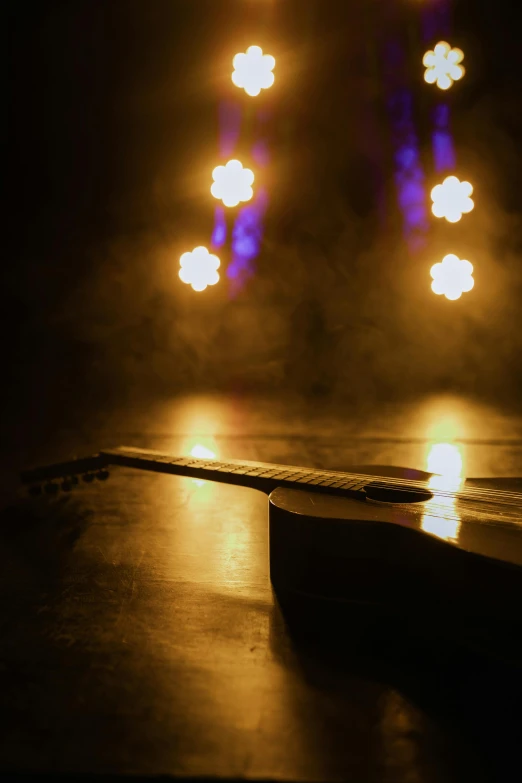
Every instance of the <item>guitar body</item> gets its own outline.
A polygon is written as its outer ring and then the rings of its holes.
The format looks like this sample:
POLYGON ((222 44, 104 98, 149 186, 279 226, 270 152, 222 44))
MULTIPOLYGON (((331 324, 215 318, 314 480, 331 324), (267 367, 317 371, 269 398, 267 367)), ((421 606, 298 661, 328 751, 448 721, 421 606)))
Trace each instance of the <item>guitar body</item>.
MULTIPOLYGON (((520 655, 517 639, 521 632, 522 566, 521 528, 509 520, 504 523, 494 509, 477 510, 454 499, 449 506, 445 496, 425 502, 405 503, 372 502, 280 488, 271 493, 269 500, 270 570, 271 579, 282 606, 292 616, 299 616, 302 627, 336 628, 347 623, 354 629, 362 617, 365 626, 386 624, 406 626, 416 635, 421 632, 441 638, 461 638, 491 650, 509 650, 509 656, 520 655)), ((521 479, 468 480, 465 486, 504 492, 521 491, 521 479)), ((416 471, 366 466, 361 472, 373 470, 381 476, 430 481, 432 474, 416 471)))

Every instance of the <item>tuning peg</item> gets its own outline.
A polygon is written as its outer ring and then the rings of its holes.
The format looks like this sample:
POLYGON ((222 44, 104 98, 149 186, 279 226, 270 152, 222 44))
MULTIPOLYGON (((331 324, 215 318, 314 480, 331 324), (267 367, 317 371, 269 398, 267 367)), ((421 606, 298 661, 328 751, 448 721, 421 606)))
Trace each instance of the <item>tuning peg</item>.
POLYGON ((37 497, 35 496, 40 496, 42 493, 42 489, 41 485, 33 485, 28 488, 28 493, 32 496, 37 497))
POLYGON ((69 477, 69 479, 73 487, 74 486, 78 486, 79 482, 79 480, 77 476, 75 475, 69 477))
POLYGON ((95 477, 93 473, 87 473, 82 476, 84 483, 89 483, 93 482, 95 477))
POLYGON ((99 470, 96 474, 96 478, 101 481, 107 480, 109 477, 109 471, 105 469, 101 469, 103 470, 99 470))
POLYGON ((46 494, 52 495, 57 494, 59 490, 59 486, 55 483, 49 482, 44 486, 44 490, 46 494))
POLYGON ((72 481, 68 478, 67 478, 62 481, 61 485, 61 489, 64 491, 68 492, 72 490, 73 486, 73 485, 72 481))

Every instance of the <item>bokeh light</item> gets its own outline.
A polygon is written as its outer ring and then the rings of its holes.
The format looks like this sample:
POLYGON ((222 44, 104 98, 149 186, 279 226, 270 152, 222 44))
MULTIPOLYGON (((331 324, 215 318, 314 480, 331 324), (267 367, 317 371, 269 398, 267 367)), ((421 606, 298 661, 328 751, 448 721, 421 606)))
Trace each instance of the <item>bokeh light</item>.
POLYGON ((460 80, 466 71, 461 64, 465 54, 459 48, 452 48, 446 41, 441 41, 436 45, 434 49, 426 52, 423 59, 423 63, 426 68, 424 76, 425 81, 429 84, 436 83, 439 88, 443 90, 447 90, 453 85, 454 81, 460 80))
POLYGON ((231 77, 234 84, 238 87, 243 89, 249 96, 254 97, 259 95, 262 89, 267 89, 271 87, 275 80, 273 72, 275 65, 275 58, 270 55, 264 54, 260 46, 250 46, 245 53, 239 53, 234 57, 233 62, 234 70, 231 77))
POLYGON ((194 291, 200 292, 206 289, 210 285, 215 285, 219 280, 219 274, 217 270, 220 265, 220 260, 216 255, 210 254, 207 248, 200 246, 195 248, 192 252, 187 252, 182 255, 180 259, 181 268, 179 271, 179 276, 183 283, 190 284, 194 291))
POLYGON ((441 475, 458 477, 462 475, 463 467, 463 458, 461 449, 458 445, 451 443, 435 443, 430 446, 427 458, 427 471, 433 473, 441 475))
POLYGON ((215 459, 216 455, 214 451, 211 450, 202 444, 198 443, 193 446, 190 452, 191 456, 198 458, 205 459, 215 459))
POLYGON ((431 269, 431 275, 433 279, 431 287, 434 293, 438 295, 443 295, 449 300, 456 300, 460 298, 463 292, 470 292, 474 285, 474 280, 472 276, 473 270, 473 266, 469 261, 459 259, 455 254, 448 254, 443 258, 442 262, 434 265, 431 269))
POLYGON ((226 207, 235 207, 241 202, 249 202, 253 195, 252 185, 254 181, 254 173, 249 169, 244 167, 240 161, 234 159, 227 162, 225 166, 222 165, 215 168, 212 174, 214 182, 211 188, 211 193, 216 199, 221 200, 226 207))
POLYGON ((472 185, 466 181, 460 181, 456 176, 449 176, 440 184, 434 187, 431 192, 431 198, 433 202, 432 209, 433 214, 438 218, 444 217, 448 222, 455 223, 461 219, 462 215, 471 212, 474 207, 474 202, 470 197, 473 191, 472 185))

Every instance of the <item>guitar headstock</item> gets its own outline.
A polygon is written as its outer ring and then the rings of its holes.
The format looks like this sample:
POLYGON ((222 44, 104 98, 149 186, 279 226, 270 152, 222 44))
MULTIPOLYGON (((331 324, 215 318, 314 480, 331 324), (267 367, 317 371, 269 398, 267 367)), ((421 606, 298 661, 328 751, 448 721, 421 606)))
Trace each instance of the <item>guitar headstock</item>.
POLYGON ((80 482, 80 477, 83 482, 90 483, 96 480, 105 480, 110 476, 107 468, 109 464, 108 458, 100 453, 89 457, 49 465, 21 472, 21 482, 28 486, 30 495, 37 496, 42 494, 55 495, 61 490, 67 492, 73 490, 80 482))

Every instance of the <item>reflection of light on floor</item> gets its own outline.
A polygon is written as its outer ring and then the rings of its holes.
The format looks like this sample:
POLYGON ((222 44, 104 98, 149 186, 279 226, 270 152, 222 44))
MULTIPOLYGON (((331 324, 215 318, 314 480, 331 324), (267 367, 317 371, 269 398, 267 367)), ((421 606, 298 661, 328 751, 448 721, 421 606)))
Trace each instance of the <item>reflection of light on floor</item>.
POLYGON ((457 541, 460 528, 460 517, 457 509, 455 496, 451 494, 459 490, 463 483, 462 473, 463 469, 463 459, 462 446, 449 443, 435 443, 430 445, 427 456, 427 471, 439 474, 431 477, 428 482, 430 489, 434 490, 434 497, 425 504, 421 525, 422 529, 445 540, 457 541))
MULTIPOLYGON (((216 453, 204 445, 200 443, 196 443, 190 450, 190 455, 197 458, 212 459, 216 459, 216 453)), ((208 483, 204 480, 196 479, 192 479, 193 484, 197 486, 203 486, 208 483)))

